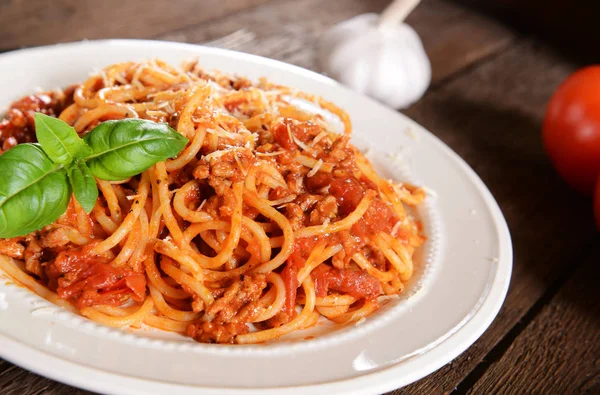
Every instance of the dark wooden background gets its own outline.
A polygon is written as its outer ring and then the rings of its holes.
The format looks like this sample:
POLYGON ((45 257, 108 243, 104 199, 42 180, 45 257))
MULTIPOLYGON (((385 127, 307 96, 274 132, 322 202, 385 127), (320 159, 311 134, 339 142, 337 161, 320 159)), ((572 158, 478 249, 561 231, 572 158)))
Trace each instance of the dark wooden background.
MULTIPOLYGON (((464 0, 475 9, 447 0, 425 0, 407 20, 421 36, 433 66, 433 83, 425 97, 405 113, 441 138, 472 166, 495 196, 509 224, 514 245, 514 272, 507 299, 498 317, 480 339, 462 355, 432 375, 398 391, 394 394, 481 393, 600 393, 600 291, 600 242, 592 220, 591 202, 568 189, 555 174, 542 149, 540 138, 541 122, 548 99, 561 80, 584 62, 599 58, 597 24, 598 14, 572 6, 578 1, 564 2, 498 0, 490 2, 464 0)), ((315 70, 314 43, 318 36, 334 24, 361 13, 382 11, 388 0, 207 0, 151 1, 4 0, 0 2, 0 51, 59 42, 109 37, 146 38, 218 45, 281 60, 315 70)), ((87 393, 35 375, 0 359, 0 394, 66 394, 87 393)))

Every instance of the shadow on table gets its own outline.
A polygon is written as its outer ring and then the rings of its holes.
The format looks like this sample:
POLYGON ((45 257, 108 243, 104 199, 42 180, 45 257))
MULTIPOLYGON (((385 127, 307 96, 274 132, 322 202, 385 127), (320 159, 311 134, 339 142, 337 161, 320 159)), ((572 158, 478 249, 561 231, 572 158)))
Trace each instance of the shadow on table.
POLYGON ((566 2, 561 0, 453 0, 453 1, 490 15, 515 28, 522 33, 536 35, 560 49, 562 53, 581 63, 600 63, 600 52, 589 49, 598 47, 600 43, 600 37, 597 33, 597 16, 600 11, 600 3, 596 0, 578 0, 566 2))

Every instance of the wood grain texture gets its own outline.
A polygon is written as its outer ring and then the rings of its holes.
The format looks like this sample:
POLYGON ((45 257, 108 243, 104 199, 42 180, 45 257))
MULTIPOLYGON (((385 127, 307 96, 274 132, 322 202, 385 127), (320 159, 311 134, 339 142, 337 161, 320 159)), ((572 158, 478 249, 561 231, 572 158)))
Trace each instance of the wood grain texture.
POLYGON ((599 240, 592 219, 590 202, 568 189, 555 173, 542 149, 541 138, 541 122, 547 101, 559 82, 573 70, 574 66, 549 49, 530 41, 518 45, 430 92, 406 114, 433 132, 465 159, 484 181, 496 198, 508 222, 514 246, 514 270, 508 296, 498 317, 480 339, 465 353, 433 375, 396 393, 445 393, 453 390, 486 356, 535 304, 586 252, 584 247, 599 240))
POLYGON ((521 31, 531 34, 535 34, 555 45, 559 46, 585 63, 598 63, 600 59, 600 53, 589 48, 597 48, 600 44, 600 37, 597 33, 597 16, 600 12, 600 3, 596 0, 580 0, 567 2, 560 0, 453 0, 494 15, 500 18, 505 22, 514 26, 521 31))
MULTIPOLYGON (((239 51, 247 52, 280 60, 313 70, 319 69, 315 55, 316 43, 320 35, 336 24, 360 14, 381 11, 390 0, 338 0, 325 2, 321 0, 287 0, 271 3, 197 26, 181 29, 157 37, 161 39, 193 43, 205 43, 226 36, 230 37, 217 43, 239 51)), ((434 83, 509 45, 515 40, 515 33, 489 18, 475 13, 461 6, 442 0, 426 0, 408 17, 407 22, 419 33, 432 64, 434 83)))
POLYGON ((203 22, 267 2, 268 0, 183 0, 172 1, 164 0, 141 1, 105 0, 101 1, 91 0, 61 0, 57 1, 35 0, 6 0, 0 2, 0 49, 13 49, 25 46, 33 46, 85 39, 112 38, 148 38, 190 25, 198 25, 203 22))
POLYGON ((93 393, 79 389, 48 379, 27 371, 0 359, 0 394, 5 395, 52 395, 56 394, 65 395, 93 395, 93 393))
POLYGON ((520 393, 555 394, 583 393, 596 394, 600 393, 600 294, 598 290, 598 278, 600 278, 600 249, 596 248, 594 253, 541 312, 516 339, 500 360, 492 364, 482 377, 469 392, 476 393, 506 393, 515 388, 519 388, 520 393))
MULTIPOLYGON (((68 29, 46 32, 43 38, 39 32, 30 36, 16 37, 20 31, 10 30, 15 28, 0 23, 0 42, 9 48, 24 45, 34 45, 58 41, 70 41, 85 37, 129 36, 154 38, 199 43, 216 40, 216 44, 282 60, 312 69, 317 69, 314 57, 314 44, 319 35, 335 24, 356 15, 367 12, 379 12, 387 4, 386 0, 365 1, 359 0, 344 0, 333 2, 324 2, 313 0, 271 2, 264 5, 219 18, 215 18, 215 10, 201 18, 204 23, 187 27, 181 25, 165 35, 165 29, 174 25, 163 22, 149 30, 136 30, 135 26, 119 25, 124 22, 115 21, 108 31, 99 32, 97 28, 75 24, 68 29)), ((434 81, 439 81, 511 43, 516 38, 511 31, 488 18, 479 16, 462 7, 440 0, 426 0, 407 20, 420 34, 432 62, 434 81)), ((0 368, 0 393, 42 393, 47 394, 82 393, 72 388, 41 377, 18 368, 3 361, 0 368)), ((17 7, 13 5, 9 14, 3 13, 0 18, 19 20, 22 25, 31 24, 44 13, 44 9, 34 11, 33 7, 23 11, 32 4, 19 3, 17 7)), ((63 23, 85 17, 82 4, 69 15, 64 16, 63 23)), ((69 1, 61 1, 55 6, 68 8, 69 1)), ((241 7, 247 6, 248 2, 231 2, 241 7)), ((164 20, 170 20, 171 16, 166 15, 164 20)), ((260 3, 255 0, 252 4, 260 3)))
MULTIPOLYGON (((509 347, 496 363, 476 381, 477 391, 505 389, 498 384, 511 362, 520 361, 521 355, 543 362, 543 355, 551 355, 572 364, 575 354, 544 354, 544 349, 524 351, 526 345, 537 344, 536 339, 549 339, 574 350, 584 350, 576 337, 559 338, 559 332, 543 337, 550 324, 536 317, 535 307, 561 280, 588 253, 584 247, 598 241, 590 215, 589 202, 568 190, 555 174, 542 151, 539 137, 541 120, 546 102, 554 88, 575 67, 557 54, 521 37, 499 23, 446 0, 426 0, 407 20, 421 36, 432 63, 434 86, 426 96, 406 113, 436 134, 462 156, 476 170, 492 191, 504 212, 512 233, 515 251, 515 264, 511 288, 504 307, 488 331, 469 350, 434 374, 396 393, 443 393, 451 391, 472 374, 524 317, 533 316, 533 322, 516 338, 514 350, 509 347)), ((388 3, 384 0, 293 0, 277 1, 257 0, 180 0, 175 7, 166 2, 120 1, 110 0, 91 8, 88 1, 59 0, 51 6, 40 0, 0 2, 0 49, 97 37, 140 37, 199 43, 217 40, 215 44, 282 60, 315 70, 314 44, 320 34, 336 23, 365 12, 378 12, 388 3), (112 15, 111 24, 105 23, 106 15, 112 15)), ((30 373, 0 360, 0 394, 89 394, 30 373)), ((549 378, 541 371, 522 374, 522 381, 537 378, 547 382, 526 389, 547 389, 549 378)), ((588 342, 596 338, 588 332, 594 328, 573 317, 566 328, 582 327, 588 342)), ((556 318, 558 312, 547 316, 556 318)), ((593 380, 584 385, 595 385, 593 380)))

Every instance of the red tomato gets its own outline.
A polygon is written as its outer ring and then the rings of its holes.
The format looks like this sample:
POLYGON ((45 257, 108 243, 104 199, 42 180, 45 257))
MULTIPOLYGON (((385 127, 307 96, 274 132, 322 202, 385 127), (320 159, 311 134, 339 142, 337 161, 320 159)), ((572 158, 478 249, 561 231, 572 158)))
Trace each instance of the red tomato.
POLYGON ((597 227, 600 231, 600 177, 599 175, 596 185, 594 195, 594 213, 597 227))
POLYGON ((552 97, 548 106, 543 125, 543 139, 546 150, 559 174, 575 189, 587 195, 592 195, 596 182, 597 176, 600 171, 600 66, 590 66, 577 71, 566 79, 558 88, 552 97))

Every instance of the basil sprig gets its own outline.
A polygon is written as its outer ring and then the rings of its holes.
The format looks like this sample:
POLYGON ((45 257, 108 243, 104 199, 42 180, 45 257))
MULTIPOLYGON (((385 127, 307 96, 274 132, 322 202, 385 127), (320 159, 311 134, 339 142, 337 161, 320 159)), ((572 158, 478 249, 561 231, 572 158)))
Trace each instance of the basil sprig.
POLYGON ((0 155, 0 238, 9 238, 28 234, 57 220, 66 210, 72 193, 87 214, 94 208, 98 195, 98 190, 94 177, 105 180, 123 180, 141 173, 156 163, 176 156, 188 144, 189 140, 167 125, 139 119, 108 121, 101 123, 81 139, 73 128, 59 119, 36 113, 35 118, 36 136, 40 144, 20 144, 0 155))
POLYGON ((62 120, 45 115, 41 113, 35 113, 35 126, 37 139, 42 148, 51 160, 55 163, 67 165, 73 162, 76 157, 82 157, 90 152, 84 141, 79 137, 74 128, 70 126, 62 120))
POLYGON ((188 140, 165 124, 159 124, 138 119, 126 119, 118 121, 107 121, 100 124, 89 133, 84 136, 83 140, 91 148, 92 153, 86 160, 94 175, 100 179, 117 181, 125 179, 140 173, 156 163, 175 156, 186 146, 188 140))
POLYGON ((71 188, 76 199, 81 206, 87 213, 91 212, 95 205, 99 194, 94 176, 90 168, 86 164, 86 163, 80 160, 76 160, 67 167, 67 172, 71 188))
POLYGON ((38 144, 22 144, 14 147, 0 156, 0 220, 0 238, 12 237, 30 233, 54 221, 66 210, 70 195, 70 189, 65 170, 59 165, 53 163, 38 144))

